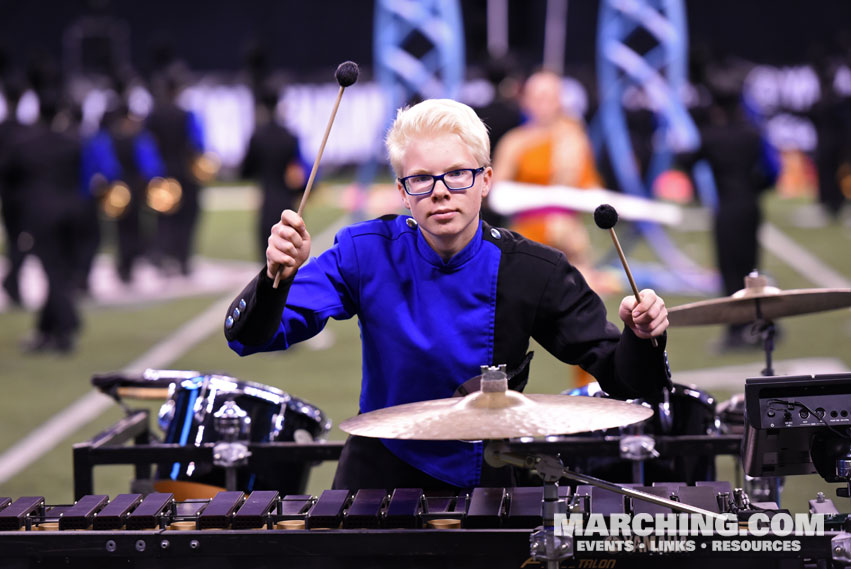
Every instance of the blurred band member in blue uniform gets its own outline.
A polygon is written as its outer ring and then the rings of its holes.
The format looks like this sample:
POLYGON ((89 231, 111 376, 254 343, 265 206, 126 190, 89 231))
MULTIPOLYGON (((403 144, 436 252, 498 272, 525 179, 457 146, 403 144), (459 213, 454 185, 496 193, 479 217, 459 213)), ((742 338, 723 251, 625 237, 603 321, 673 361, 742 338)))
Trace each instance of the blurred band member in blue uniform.
POLYGON ((153 252, 162 267, 168 270, 170 264, 176 264, 180 274, 187 275, 191 272, 190 263, 194 237, 200 211, 199 197, 200 184, 192 169, 194 163, 204 152, 203 132, 199 118, 193 113, 182 108, 177 104, 178 86, 177 79, 169 74, 155 81, 155 98, 154 107, 146 119, 145 126, 152 135, 165 165, 165 176, 178 185, 170 185, 176 194, 174 203, 158 212, 156 239, 153 252))
POLYGON ((116 99, 115 103, 103 116, 100 129, 87 145, 88 166, 92 171, 100 168, 105 186, 103 200, 106 214, 116 219, 117 243, 117 272, 121 282, 131 283, 133 265, 145 252, 150 239, 144 234, 142 219, 148 184, 152 179, 165 176, 165 168, 152 135, 145 130, 143 122, 131 112, 124 99, 116 99))

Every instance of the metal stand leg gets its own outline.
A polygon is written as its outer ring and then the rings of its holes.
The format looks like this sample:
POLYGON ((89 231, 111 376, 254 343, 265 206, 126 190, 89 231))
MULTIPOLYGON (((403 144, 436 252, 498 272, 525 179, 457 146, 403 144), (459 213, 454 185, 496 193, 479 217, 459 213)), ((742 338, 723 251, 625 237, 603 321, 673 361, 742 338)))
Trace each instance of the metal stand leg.
POLYGON ((760 318, 754 326, 759 331, 762 338, 766 361, 766 367, 762 370, 761 375, 766 376, 774 376, 774 371, 772 361, 772 354, 775 346, 776 326, 772 321, 761 319, 761 309, 759 299, 756 299, 756 308, 757 314, 760 318))
POLYGON ((762 502, 772 502, 780 506, 782 491, 785 479, 784 477, 755 477, 745 476, 744 486, 747 493, 753 501, 762 502))

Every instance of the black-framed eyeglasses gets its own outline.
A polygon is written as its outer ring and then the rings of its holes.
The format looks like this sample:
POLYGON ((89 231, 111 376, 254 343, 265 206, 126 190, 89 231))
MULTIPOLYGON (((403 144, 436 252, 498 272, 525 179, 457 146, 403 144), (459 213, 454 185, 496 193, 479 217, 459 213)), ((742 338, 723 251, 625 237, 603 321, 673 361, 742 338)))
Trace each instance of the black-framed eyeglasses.
POLYGON ((475 184, 476 176, 484 171, 484 167, 474 168, 469 168, 455 169, 444 173, 440 175, 420 174, 405 177, 398 179, 407 194, 413 196, 419 196, 431 194, 437 182, 442 181, 448 190, 455 191, 462 191, 470 188, 475 184))

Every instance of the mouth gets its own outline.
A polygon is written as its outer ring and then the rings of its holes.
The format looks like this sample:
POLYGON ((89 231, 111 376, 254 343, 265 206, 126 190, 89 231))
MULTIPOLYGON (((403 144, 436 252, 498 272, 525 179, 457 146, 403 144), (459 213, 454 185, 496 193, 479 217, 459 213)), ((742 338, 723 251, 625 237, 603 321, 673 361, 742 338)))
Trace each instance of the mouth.
POLYGON ((429 218, 430 217, 440 220, 449 219, 454 216, 457 212, 457 210, 451 209, 440 209, 434 211, 429 214, 429 218))

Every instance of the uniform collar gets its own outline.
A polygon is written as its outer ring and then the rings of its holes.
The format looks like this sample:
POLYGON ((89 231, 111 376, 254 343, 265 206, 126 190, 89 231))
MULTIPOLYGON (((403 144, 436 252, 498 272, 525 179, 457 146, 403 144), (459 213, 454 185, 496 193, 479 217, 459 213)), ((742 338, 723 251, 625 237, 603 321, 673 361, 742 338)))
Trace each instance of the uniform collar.
POLYGON ((482 223, 479 219, 477 230, 470 242, 460 251, 448 260, 444 261, 440 255, 431 247, 417 226, 411 227, 411 223, 406 221, 406 223, 409 228, 417 233, 416 245, 418 253, 430 264, 442 270, 449 271, 453 271, 460 268, 476 255, 482 244, 482 223))

